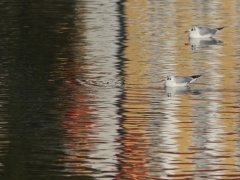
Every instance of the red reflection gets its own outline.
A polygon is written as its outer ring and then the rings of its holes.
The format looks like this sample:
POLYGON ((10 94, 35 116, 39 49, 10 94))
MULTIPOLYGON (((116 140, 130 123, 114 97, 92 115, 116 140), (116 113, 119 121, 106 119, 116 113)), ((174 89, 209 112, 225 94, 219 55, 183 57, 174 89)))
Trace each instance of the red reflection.
POLYGON ((148 176, 148 169, 147 164, 149 160, 148 153, 148 151, 149 147, 147 138, 145 136, 145 130, 146 124, 143 122, 138 121, 138 125, 134 125, 125 121, 123 124, 125 131, 124 137, 120 140, 124 145, 121 149, 122 153, 115 155, 119 158, 120 162, 119 166, 120 170, 119 174, 116 176, 115 180, 129 179, 138 180, 146 179, 148 176), (138 126, 140 123, 142 128, 140 128, 138 126), (136 127, 131 127, 134 126, 136 127))
POLYGON ((90 89, 86 86, 81 85, 76 82, 77 77, 71 76, 72 73, 79 74, 79 72, 83 73, 86 69, 82 69, 80 65, 76 65, 71 70, 71 68, 66 71, 66 73, 69 73, 69 78, 65 81, 66 89, 69 91, 67 99, 70 101, 64 104, 65 110, 64 116, 64 120, 62 124, 64 132, 63 144, 65 148, 65 154, 62 160, 65 164, 66 168, 65 170, 71 173, 75 173, 79 175, 90 176, 92 175, 92 171, 89 171, 91 165, 87 163, 89 157, 90 151, 94 149, 94 146, 93 139, 90 139, 89 135, 93 133, 92 129, 96 127, 92 121, 93 116, 90 114, 95 111, 96 111, 88 101, 94 98, 92 95, 89 95, 90 89))

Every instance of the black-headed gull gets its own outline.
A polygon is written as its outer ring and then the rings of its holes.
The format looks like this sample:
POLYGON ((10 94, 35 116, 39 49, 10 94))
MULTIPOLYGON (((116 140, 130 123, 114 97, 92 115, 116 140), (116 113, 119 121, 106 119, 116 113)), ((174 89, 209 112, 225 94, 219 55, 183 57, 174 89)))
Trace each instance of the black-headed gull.
POLYGON ((164 85, 167 87, 173 87, 186 86, 191 83, 193 82, 201 76, 202 75, 196 75, 183 77, 179 76, 172 76, 171 75, 167 76, 164 80, 161 81, 165 81, 164 85))
POLYGON ((213 29, 206 27, 198 27, 194 26, 196 27, 192 27, 187 31, 184 32, 188 32, 189 38, 209 38, 213 36, 215 34, 223 29, 225 27, 217 28, 211 28, 213 29))

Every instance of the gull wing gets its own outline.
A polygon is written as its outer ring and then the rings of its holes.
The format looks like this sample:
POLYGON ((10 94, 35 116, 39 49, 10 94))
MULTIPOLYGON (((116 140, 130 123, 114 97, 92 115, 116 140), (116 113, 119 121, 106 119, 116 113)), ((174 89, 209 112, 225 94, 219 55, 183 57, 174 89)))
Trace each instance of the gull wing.
POLYGON ((189 76, 190 77, 185 77, 175 76, 175 82, 178 84, 187 83, 188 85, 191 81, 193 79, 189 76))
POLYGON ((188 84, 193 82, 201 76, 202 75, 192 75, 194 76, 189 76, 185 77, 175 76, 175 81, 177 84, 186 83, 188 84))
POLYGON ((223 29, 225 27, 223 27, 219 28, 211 29, 212 34, 214 34, 223 29))
POLYGON ((201 35, 214 34, 217 32, 217 29, 215 29, 216 31, 215 33, 214 29, 212 29, 205 27, 198 27, 199 31, 200 36, 201 35))

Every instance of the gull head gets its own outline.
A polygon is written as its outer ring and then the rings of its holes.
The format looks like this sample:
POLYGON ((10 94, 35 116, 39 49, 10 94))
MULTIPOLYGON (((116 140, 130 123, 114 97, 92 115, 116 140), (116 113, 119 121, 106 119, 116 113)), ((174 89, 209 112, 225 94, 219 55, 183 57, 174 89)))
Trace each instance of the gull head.
POLYGON ((164 81, 165 82, 165 86, 170 86, 174 84, 175 84, 174 77, 175 76, 167 75, 169 76, 165 76, 167 77, 161 81, 164 81))
POLYGON ((192 27, 186 32, 188 32, 190 39, 191 37, 195 37, 199 36, 199 31, 198 27, 192 27))

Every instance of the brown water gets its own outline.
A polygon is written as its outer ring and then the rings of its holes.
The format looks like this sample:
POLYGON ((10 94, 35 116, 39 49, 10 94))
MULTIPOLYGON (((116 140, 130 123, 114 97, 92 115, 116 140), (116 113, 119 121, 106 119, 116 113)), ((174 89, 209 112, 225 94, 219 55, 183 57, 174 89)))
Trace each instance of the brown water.
POLYGON ((239 89, 240 79, 240 53, 239 36, 240 1, 177 1, 129 0, 123 1, 109 0, 41 1, 4 1, 0 2, 0 59, 0 168, 0 179, 22 180, 31 179, 66 179, 143 180, 148 179, 155 180, 194 179, 198 180, 239 179, 240 175, 240 129, 240 93, 239 89), (182 33, 194 25, 203 25, 211 27, 225 27, 212 41, 188 40, 187 34, 182 33), (202 77, 185 89, 164 89, 161 79, 170 74, 184 76, 202 73, 202 77))

